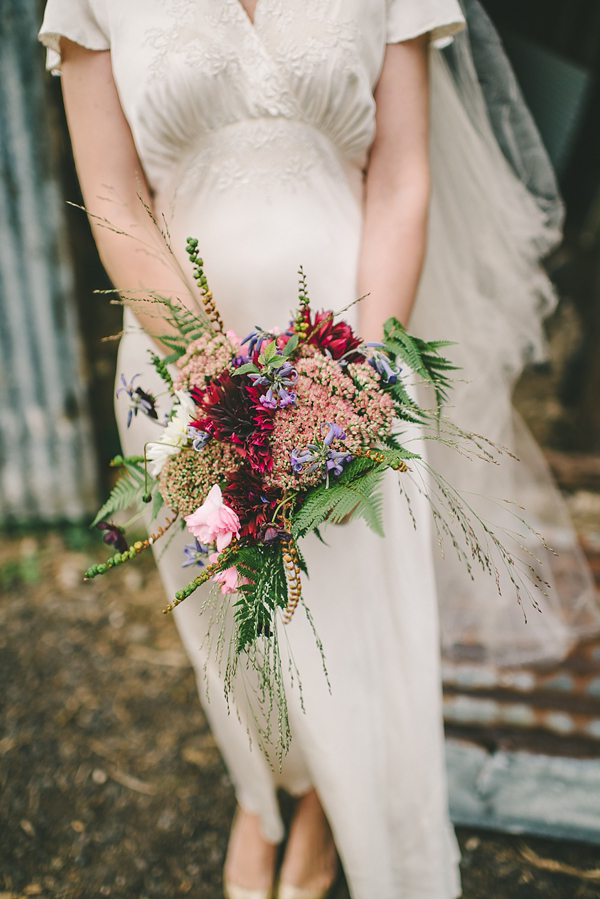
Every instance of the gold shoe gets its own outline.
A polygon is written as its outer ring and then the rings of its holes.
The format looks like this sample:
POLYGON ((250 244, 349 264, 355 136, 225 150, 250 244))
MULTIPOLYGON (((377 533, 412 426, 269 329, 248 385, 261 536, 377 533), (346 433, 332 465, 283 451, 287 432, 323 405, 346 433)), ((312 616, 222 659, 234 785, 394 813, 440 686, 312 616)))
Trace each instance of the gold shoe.
POLYGON ((338 879, 337 876, 333 883, 324 890, 311 890, 304 889, 280 882, 276 896, 279 899, 325 899, 333 895, 333 891, 337 883, 338 879))
POLYGON ((247 889, 234 884, 224 879, 223 887, 225 899, 274 899, 273 887, 262 889, 247 889))

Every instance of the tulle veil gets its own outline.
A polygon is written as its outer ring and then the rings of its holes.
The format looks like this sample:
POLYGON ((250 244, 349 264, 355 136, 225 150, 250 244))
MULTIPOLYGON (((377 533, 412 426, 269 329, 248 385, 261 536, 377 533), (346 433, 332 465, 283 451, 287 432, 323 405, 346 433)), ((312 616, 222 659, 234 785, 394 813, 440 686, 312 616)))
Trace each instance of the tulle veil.
POLYGON ((540 449, 511 403, 512 390, 525 364, 545 359, 543 320, 555 307, 557 296, 539 261, 560 241, 563 210, 553 170, 493 25, 476 0, 463 0, 467 26, 448 47, 431 52, 431 157, 433 184, 427 256, 410 330, 426 338, 443 337, 457 342, 447 353, 460 368, 447 418, 508 448, 520 461, 504 456, 499 465, 466 459, 434 441, 427 446, 431 465, 462 491, 482 518, 521 534, 511 545, 516 566, 533 567, 550 586, 533 593, 540 610, 526 596, 520 608, 507 573, 500 574, 500 596, 492 578, 475 570, 471 581, 446 540, 444 556, 435 551, 440 605, 442 645, 446 658, 478 660, 499 666, 551 662, 563 657, 577 639, 600 631, 600 613, 591 578, 564 505, 540 449), (546 549, 519 523, 521 515, 555 552, 546 549))

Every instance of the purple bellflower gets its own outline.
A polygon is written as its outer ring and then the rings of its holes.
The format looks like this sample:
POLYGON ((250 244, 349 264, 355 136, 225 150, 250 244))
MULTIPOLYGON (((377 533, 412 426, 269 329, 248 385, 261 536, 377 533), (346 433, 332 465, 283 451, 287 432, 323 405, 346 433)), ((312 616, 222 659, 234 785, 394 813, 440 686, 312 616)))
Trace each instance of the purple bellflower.
POLYGON ((128 384, 123 374, 120 375, 122 386, 116 391, 117 399, 122 392, 126 393, 130 401, 130 407, 128 411, 127 426, 129 428, 133 417, 140 411, 151 419, 157 420, 158 416, 155 398, 140 387, 134 387, 134 383, 137 378, 141 376, 140 373, 136 373, 128 384))
POLYGON ((201 452, 206 446, 211 439, 211 435, 207 432, 190 425, 187 430, 188 437, 193 440, 192 447, 197 452, 201 452))
POLYGON ((370 364, 378 374, 382 380, 390 384, 395 384, 402 369, 398 366, 392 365, 387 354, 381 351, 383 344, 377 343, 371 343, 367 345, 374 349, 368 360, 370 364))
POLYGON ((297 395, 295 391, 288 389, 297 383, 298 373, 290 362, 286 361, 278 367, 265 367, 261 372, 249 373, 248 377, 252 380, 254 386, 261 386, 268 387, 267 391, 260 399, 261 404, 270 409, 283 408, 297 403, 297 395))
POLYGON ((241 345, 248 344, 248 355, 251 359, 255 353, 260 353, 263 343, 272 341, 276 336, 256 325, 254 330, 247 335, 241 342, 241 345))
POLYGON ((331 471, 336 477, 342 473, 344 465, 352 460, 352 456, 346 451, 339 451, 331 448, 332 441, 337 439, 342 440, 346 439, 346 434, 340 426, 333 422, 323 423, 323 428, 329 428, 322 442, 308 445, 301 449, 293 449, 290 459, 292 470, 298 474, 304 472, 309 473, 322 466, 324 475, 326 479, 331 471))
POLYGON ((184 568, 193 566, 204 567, 205 562, 204 562, 202 557, 207 557, 209 551, 209 547, 199 542, 196 537, 194 544, 187 544, 183 550, 184 558, 182 565, 184 568))

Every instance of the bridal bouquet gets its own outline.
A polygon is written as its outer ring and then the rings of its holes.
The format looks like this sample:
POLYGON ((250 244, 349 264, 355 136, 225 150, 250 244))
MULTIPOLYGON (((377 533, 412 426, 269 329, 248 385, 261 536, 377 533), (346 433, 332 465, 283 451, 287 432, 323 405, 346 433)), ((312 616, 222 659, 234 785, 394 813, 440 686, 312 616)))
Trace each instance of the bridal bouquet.
MULTIPOLYGON (((379 485, 387 468, 403 474, 421 458, 401 444, 398 423, 434 421, 448 389, 452 364, 439 353, 445 342, 426 342, 410 336, 395 318, 386 323, 381 344, 365 344, 343 320, 335 320, 333 312, 313 312, 301 273, 298 305, 286 330, 280 332, 258 326, 242 339, 231 331, 225 332, 207 284, 195 239, 189 239, 187 248, 204 305, 204 315, 195 314, 174 301, 154 298, 164 304, 174 335, 162 339, 172 353, 164 359, 153 353, 150 361, 162 379, 172 404, 167 420, 159 422, 155 397, 136 384, 140 372, 129 381, 123 376, 120 391, 130 401, 129 425, 138 414, 146 414, 157 421, 157 439, 146 444, 144 456, 116 458, 125 470, 94 522, 117 551, 107 562, 94 565, 85 573, 89 579, 133 558, 174 526, 186 528, 190 538, 181 564, 198 572, 167 606, 167 613, 207 581, 213 585, 206 602, 233 603, 234 634, 227 655, 226 689, 231 688, 238 661, 244 653, 262 677, 263 692, 285 709, 277 635, 279 619, 288 624, 302 598, 302 575, 305 570, 300 540, 326 523, 362 517, 375 532, 383 534, 379 485), (128 546, 125 529, 110 521, 112 514, 136 504, 142 509, 148 503, 153 520, 164 505, 170 510, 164 524, 146 540, 128 546), (420 407, 406 387, 415 375, 433 388, 434 410, 420 407)), ((286 744, 285 723, 279 733, 280 746, 286 744)), ((476 539, 472 540, 472 553, 482 555, 476 539)))

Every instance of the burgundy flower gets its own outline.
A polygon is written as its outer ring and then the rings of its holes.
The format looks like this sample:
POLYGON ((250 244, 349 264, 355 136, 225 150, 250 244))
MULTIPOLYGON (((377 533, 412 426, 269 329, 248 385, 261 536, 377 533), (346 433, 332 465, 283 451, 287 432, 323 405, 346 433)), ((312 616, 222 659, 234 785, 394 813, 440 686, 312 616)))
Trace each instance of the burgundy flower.
POLYGON ((123 529, 111 523, 105 521, 101 521, 96 526, 98 530, 105 531, 103 538, 105 544, 113 546, 116 551, 120 552, 124 552, 128 549, 128 545, 124 535, 123 529))
POLYGON ((227 474, 227 484, 223 491, 223 496, 227 503, 236 513, 240 520, 241 528, 240 532, 241 536, 249 536, 256 539, 264 533, 270 524, 273 513, 281 498, 281 491, 264 485, 259 475, 248 466, 242 466, 239 470, 227 474))
POLYGON ((260 403, 260 398, 264 391, 260 388, 251 387, 240 378, 232 378, 229 372, 224 372, 219 378, 212 382, 206 390, 192 390, 192 395, 199 408, 200 418, 191 425, 222 441, 233 443, 237 448, 261 474, 271 471, 273 463, 268 433, 273 430, 273 416, 275 412, 260 403))
POLYGON ((305 320, 309 326, 307 332, 307 343, 314 345, 330 353, 332 358, 336 360, 345 357, 346 362, 358 362, 365 360, 363 353, 351 352, 360 346, 362 342, 354 333, 349 325, 343 321, 334 322, 333 312, 327 311, 315 313, 314 322, 311 321, 310 311, 306 309, 304 315, 305 320))
POLYGON ((257 428, 254 419, 254 405, 242 378, 234 378, 226 370, 203 391, 195 389, 190 393, 199 407, 199 418, 192 425, 218 439, 231 442, 241 447, 257 428))

